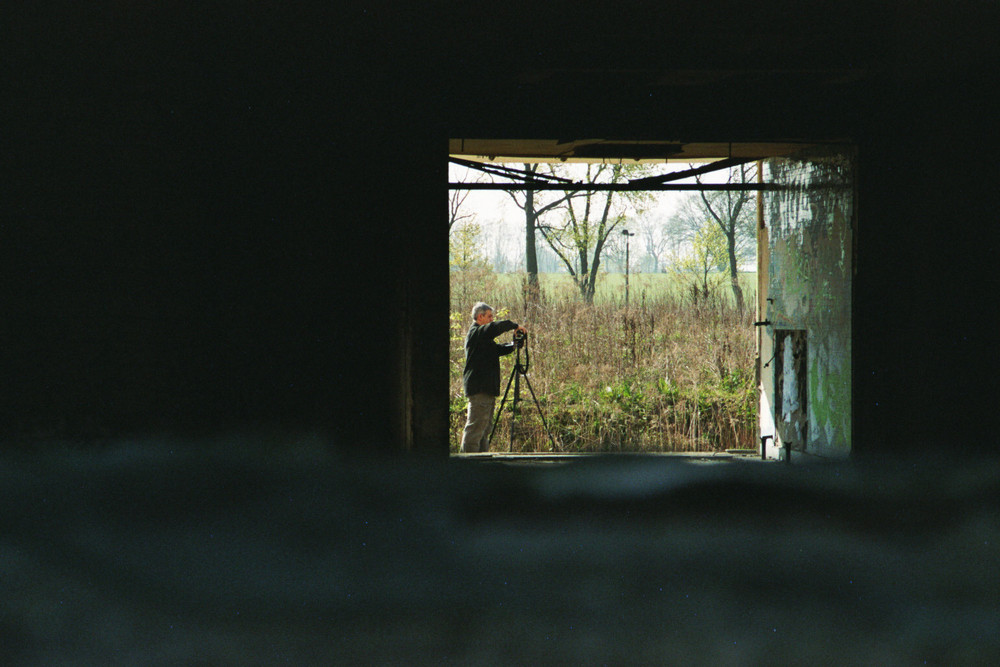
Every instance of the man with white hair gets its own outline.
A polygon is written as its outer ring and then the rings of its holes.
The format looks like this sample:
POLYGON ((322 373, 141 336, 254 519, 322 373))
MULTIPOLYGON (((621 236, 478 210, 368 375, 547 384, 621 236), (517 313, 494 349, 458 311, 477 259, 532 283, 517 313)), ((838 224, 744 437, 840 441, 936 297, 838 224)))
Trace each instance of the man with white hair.
POLYGON ((510 320, 494 321, 493 308, 484 302, 477 302, 472 309, 473 322, 465 339, 465 364, 463 378, 464 389, 468 400, 467 422, 462 437, 461 451, 471 453, 488 451, 490 426, 492 420, 496 397, 500 394, 500 372, 499 357, 509 354, 515 350, 515 343, 499 344, 493 339, 508 331, 515 330, 519 333, 527 333, 525 328, 510 320))

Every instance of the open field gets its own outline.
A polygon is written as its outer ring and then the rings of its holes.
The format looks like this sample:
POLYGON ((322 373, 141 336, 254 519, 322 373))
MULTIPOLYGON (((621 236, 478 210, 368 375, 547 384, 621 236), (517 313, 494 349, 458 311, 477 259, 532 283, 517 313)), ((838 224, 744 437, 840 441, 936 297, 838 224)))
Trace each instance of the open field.
MULTIPOLYGON (((558 451, 581 452, 709 451, 755 447, 757 400, 754 372, 753 310, 737 313, 728 284, 717 286, 707 298, 698 298, 675 275, 645 274, 630 276, 630 300, 625 306, 624 275, 602 275, 593 306, 582 303, 568 275, 541 275, 541 294, 536 304, 531 300, 524 275, 513 274, 496 275, 485 271, 452 274, 451 404, 451 449, 458 452, 466 405, 462 390, 463 342, 472 303, 481 299, 496 307, 498 318, 511 318, 529 327, 528 374, 558 451)), ((508 408, 501 417, 490 449, 497 451, 548 451, 553 450, 527 387, 523 386, 512 438, 508 408)), ((753 304, 754 273, 741 276, 747 304, 753 304)), ((509 381, 514 356, 501 360, 502 392, 509 381)))
MULTIPOLYGON (((662 300, 670 298, 691 300, 691 281, 670 273, 642 273, 629 275, 629 300, 631 305, 641 306, 643 299, 662 300)), ((597 284, 595 305, 617 304, 624 305, 626 276, 619 273, 608 273, 601 276, 597 284)), ((569 274, 541 274, 539 278, 543 296, 555 301, 576 299, 578 292, 569 274)), ((522 272, 493 275, 497 289, 521 292, 526 276, 522 272)), ((710 276, 709 281, 714 290, 713 296, 723 303, 732 305, 733 301, 727 278, 720 276, 710 276)), ((749 304, 756 288, 756 272, 740 273, 740 283, 749 304)), ((487 286, 486 282, 473 276, 472 283, 487 286)), ((453 279, 453 286, 462 281, 453 279)))

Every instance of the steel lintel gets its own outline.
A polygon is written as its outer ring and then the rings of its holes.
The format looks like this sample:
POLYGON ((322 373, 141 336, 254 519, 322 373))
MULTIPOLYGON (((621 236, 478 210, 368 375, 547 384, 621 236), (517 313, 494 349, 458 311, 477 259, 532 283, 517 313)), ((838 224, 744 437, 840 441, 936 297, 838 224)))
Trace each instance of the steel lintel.
POLYGON ((530 172, 503 164, 497 165, 450 157, 452 163, 503 178, 516 179, 509 182, 469 183, 449 183, 449 189, 456 190, 548 191, 583 192, 692 191, 757 191, 778 189, 773 184, 753 183, 733 183, 719 184, 709 183, 677 184, 672 181, 690 178, 758 160, 753 158, 724 159, 710 164, 685 170, 636 179, 622 183, 593 183, 579 182, 548 174, 530 172))
POLYGON ((511 167, 505 164, 495 165, 451 157, 450 161, 455 164, 480 171, 487 174, 516 179, 523 179, 522 183, 547 183, 552 182, 572 184, 572 179, 566 178, 544 173, 537 173, 511 167))
POLYGON ((759 158, 741 158, 737 159, 724 159, 702 166, 681 171, 635 179, 629 181, 630 186, 638 184, 649 185, 669 182, 697 176, 739 166, 751 162, 756 162, 759 158))
POLYGON ((492 183, 449 183, 449 190, 550 191, 577 192, 630 192, 663 191, 772 191, 786 189, 788 186, 771 183, 693 183, 689 184, 669 183, 585 183, 581 182, 559 183, 526 181, 522 182, 492 183))

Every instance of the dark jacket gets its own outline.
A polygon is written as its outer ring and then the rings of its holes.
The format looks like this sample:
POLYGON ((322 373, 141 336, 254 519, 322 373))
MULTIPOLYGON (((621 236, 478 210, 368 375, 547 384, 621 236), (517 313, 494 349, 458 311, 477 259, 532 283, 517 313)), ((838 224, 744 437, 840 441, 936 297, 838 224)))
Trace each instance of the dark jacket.
POLYGON ((498 344, 494 340, 497 336, 517 328, 518 324, 509 320, 500 320, 483 325, 473 324, 468 331, 465 341, 465 356, 466 360, 463 377, 463 382, 466 396, 477 394, 489 394, 496 397, 500 394, 500 372, 499 357, 510 354, 515 348, 512 343, 498 344))

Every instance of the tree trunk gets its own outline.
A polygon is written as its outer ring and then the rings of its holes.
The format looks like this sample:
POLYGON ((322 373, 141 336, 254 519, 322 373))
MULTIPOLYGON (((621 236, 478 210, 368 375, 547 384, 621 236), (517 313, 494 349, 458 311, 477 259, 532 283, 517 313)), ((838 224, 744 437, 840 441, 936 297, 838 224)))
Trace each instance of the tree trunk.
POLYGON ((744 311, 744 297, 738 279, 738 268, 735 250, 735 231, 728 238, 729 262, 731 285, 736 304, 737 311, 741 316, 744 311))
POLYGON ((525 194, 525 248, 526 268, 529 290, 533 299, 537 300, 539 289, 538 264, 535 240, 535 232, 537 217, 534 206, 534 190, 527 190, 525 194))
POLYGON ((596 291, 596 285, 595 281, 597 276, 596 271, 592 271, 588 276, 588 278, 584 286, 583 293, 584 300, 589 306, 593 304, 596 291))
POLYGON ((589 287, 591 280, 592 269, 589 266, 588 257, 586 253, 586 249, 578 252, 580 267, 578 286, 582 297, 585 303, 591 304, 593 301, 593 296, 589 287))

